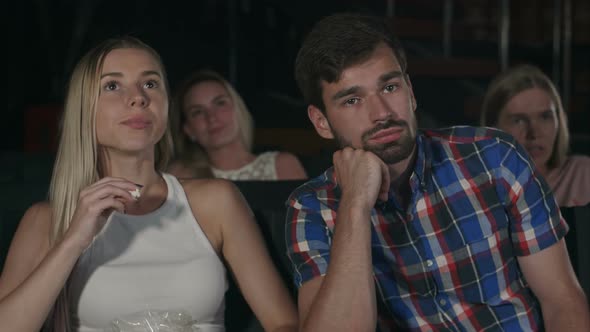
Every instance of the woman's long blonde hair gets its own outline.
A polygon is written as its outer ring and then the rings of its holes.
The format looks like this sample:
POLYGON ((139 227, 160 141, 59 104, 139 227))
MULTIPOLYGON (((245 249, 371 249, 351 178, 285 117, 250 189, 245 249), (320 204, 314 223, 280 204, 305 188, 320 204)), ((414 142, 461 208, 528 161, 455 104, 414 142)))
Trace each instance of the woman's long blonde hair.
POLYGON ((193 167, 203 167, 203 165, 208 165, 208 158, 204 148, 197 143, 192 141, 184 132, 183 127, 187 119, 184 109, 184 100, 186 95, 193 86, 203 82, 216 82, 220 84, 224 87, 233 103, 235 110, 236 121, 238 126, 241 140, 245 147, 248 151, 252 151, 254 126, 253 119, 242 98, 229 82, 219 74, 210 70, 200 70, 191 75, 181 83, 175 94, 173 99, 170 117, 170 125, 173 137, 175 152, 175 158, 186 166, 193 167))
MULTIPOLYGON (((119 38, 106 40, 88 52, 77 64, 74 69, 69 82, 60 129, 61 134, 49 190, 49 201, 52 212, 50 240, 51 245, 58 243, 67 231, 77 206, 78 198, 81 191, 104 176, 100 169, 101 160, 98 152, 95 123, 100 87, 100 78, 105 57, 113 50, 130 48, 144 50, 151 54, 160 66, 166 90, 168 91, 168 85, 162 61, 160 57, 156 51, 138 39, 128 36, 119 38)), ((67 284, 58 298, 54 309, 52 325, 56 331, 69 331, 70 327, 67 298, 67 284)), ((170 131, 166 125, 167 130, 155 147, 155 166, 157 170, 164 170, 171 156, 172 150, 172 139, 170 131)))
POLYGON ((511 68, 497 76, 491 83, 484 98, 480 119, 481 126, 497 127, 497 123, 500 115, 511 98, 528 89, 537 88, 541 89, 547 93, 555 104, 558 121, 557 135, 550 158, 547 162, 547 168, 552 169, 561 166, 566 159, 569 147, 569 133, 567 121, 567 115, 564 110, 562 102, 556 88, 548 76, 543 73, 539 68, 527 64, 523 64, 511 68))

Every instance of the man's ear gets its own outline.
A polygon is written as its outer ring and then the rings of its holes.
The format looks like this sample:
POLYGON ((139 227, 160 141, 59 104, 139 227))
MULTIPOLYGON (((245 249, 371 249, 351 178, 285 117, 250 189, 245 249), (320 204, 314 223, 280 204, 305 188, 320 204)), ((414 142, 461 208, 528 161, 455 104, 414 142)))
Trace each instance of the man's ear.
POLYGON ((334 137, 329 123, 324 113, 320 109, 313 105, 309 105, 307 110, 309 118, 315 128, 317 133, 322 137, 328 139, 333 139, 334 137))

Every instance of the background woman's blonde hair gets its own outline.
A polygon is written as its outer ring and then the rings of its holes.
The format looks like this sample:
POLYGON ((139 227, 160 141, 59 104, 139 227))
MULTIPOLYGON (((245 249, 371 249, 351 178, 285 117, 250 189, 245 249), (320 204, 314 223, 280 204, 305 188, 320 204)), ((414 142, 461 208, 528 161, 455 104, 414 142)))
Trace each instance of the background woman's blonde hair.
MULTIPOLYGON (((107 40, 91 50, 78 62, 74 69, 69 82, 60 129, 61 134, 49 190, 49 199, 52 211, 52 221, 50 237, 50 242, 52 246, 61 239, 68 229, 75 210, 80 192, 86 187, 104 177, 100 168, 101 162, 97 145, 95 121, 100 90, 100 77, 105 57, 113 50, 130 48, 144 50, 151 54, 160 66, 166 90, 168 91, 168 85, 164 68, 161 59, 155 50, 134 37, 123 37, 107 40)), ((56 331, 70 331, 67 298, 67 284, 59 298, 54 309, 52 325, 56 331)), ((159 170, 164 170, 172 154, 172 137, 167 125, 167 129, 155 148, 155 167, 159 170)))
POLYGON ((555 168, 560 166, 566 159, 569 147, 569 133, 567 121, 567 115, 564 110, 562 102, 557 90, 551 80, 538 68, 534 66, 525 64, 511 68, 497 76, 491 83, 484 98, 480 120, 480 124, 484 126, 497 127, 498 120, 499 116, 511 98, 524 91, 533 88, 538 88, 543 90, 550 96, 556 107, 558 122, 557 136, 554 144, 552 153, 547 163, 548 168, 555 168))
POLYGON ((248 151, 252 151, 254 125, 252 117, 246 106, 242 98, 228 81, 219 74, 210 70, 200 70, 191 75, 181 83, 175 94, 172 104, 170 119, 170 125, 174 141, 175 153, 175 158, 188 166, 202 166, 202 163, 208 163, 207 153, 197 142, 193 142, 184 132, 183 127, 187 120, 185 112, 184 100, 186 95, 192 87, 203 82, 217 82, 223 86, 231 99, 235 109, 235 115, 241 139, 245 147, 248 151))

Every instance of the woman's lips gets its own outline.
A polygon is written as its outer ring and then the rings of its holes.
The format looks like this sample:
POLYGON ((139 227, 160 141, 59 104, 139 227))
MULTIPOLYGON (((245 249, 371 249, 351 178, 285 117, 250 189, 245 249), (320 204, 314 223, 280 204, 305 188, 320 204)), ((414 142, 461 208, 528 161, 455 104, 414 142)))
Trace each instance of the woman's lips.
POLYGON ((142 118, 137 117, 139 118, 131 118, 124 121, 121 123, 124 125, 134 129, 143 129, 150 126, 152 122, 146 119, 142 118))
POLYGON ((222 132, 224 128, 225 127, 217 127, 213 128, 210 128, 208 131, 209 135, 216 135, 222 132))
POLYGON ((545 151, 544 147, 536 145, 532 146, 527 146, 526 149, 530 156, 534 158, 536 158, 540 157, 544 155, 545 151))

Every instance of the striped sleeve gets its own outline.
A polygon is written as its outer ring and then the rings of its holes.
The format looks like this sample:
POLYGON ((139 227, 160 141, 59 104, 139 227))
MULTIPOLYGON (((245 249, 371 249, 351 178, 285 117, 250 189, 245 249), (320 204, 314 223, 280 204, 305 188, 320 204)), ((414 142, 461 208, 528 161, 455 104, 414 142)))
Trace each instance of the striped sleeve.
POLYGON ((290 199, 287 206, 286 235, 287 254, 292 264, 293 270, 293 280, 298 289, 303 283, 316 277, 325 275, 329 264, 332 235, 323 218, 321 212, 321 206, 315 197, 308 196, 303 199, 290 199))
POLYGON ((503 186, 506 195, 505 204, 510 219, 513 247, 517 256, 525 256, 538 252, 558 242, 568 232, 568 227, 565 221, 561 216, 560 211, 552 192, 545 180, 534 170, 534 165, 523 147, 514 141, 504 144, 505 148, 501 150, 503 154, 502 159, 503 186))

